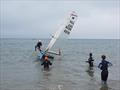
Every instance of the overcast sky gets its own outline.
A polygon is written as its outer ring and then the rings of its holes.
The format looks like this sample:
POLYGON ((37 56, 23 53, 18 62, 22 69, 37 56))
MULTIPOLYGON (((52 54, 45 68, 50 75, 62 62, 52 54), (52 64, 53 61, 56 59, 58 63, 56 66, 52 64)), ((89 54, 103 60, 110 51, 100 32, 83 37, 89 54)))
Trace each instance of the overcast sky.
POLYGON ((52 37, 50 35, 54 33, 60 26, 63 22, 63 21, 69 13, 69 12, 74 11, 78 14, 78 19, 71 33, 70 38, 77 38, 84 39, 82 38, 89 39, 116 39, 120 38, 119 31, 120 33, 120 25, 119 27, 120 21, 119 22, 120 18, 119 19, 120 11, 119 13, 120 7, 120 1, 118 0, 64 0, 58 1, 53 0, 49 1, 45 0, 2 0, 0 1, 1 5, 0 26, 1 28, 0 33, 2 38, 48 38, 52 37))

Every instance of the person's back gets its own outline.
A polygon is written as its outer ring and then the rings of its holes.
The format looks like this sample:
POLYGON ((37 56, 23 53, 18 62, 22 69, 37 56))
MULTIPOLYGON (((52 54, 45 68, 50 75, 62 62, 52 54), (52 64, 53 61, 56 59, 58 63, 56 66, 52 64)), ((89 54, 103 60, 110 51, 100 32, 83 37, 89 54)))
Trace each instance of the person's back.
POLYGON ((94 60, 92 56, 92 52, 91 54, 90 52, 88 62, 90 67, 93 67, 93 62, 94 60))
POLYGON ((38 40, 37 44, 35 46, 35 52, 36 50, 37 48, 40 52, 41 51, 42 41, 40 40, 38 40))
POLYGON ((37 45, 38 47, 42 46, 42 42, 38 42, 37 45))
POLYGON ((104 55, 101 56, 102 60, 101 62, 98 66, 98 68, 100 68, 102 70, 101 75, 101 80, 105 83, 106 83, 108 76, 108 67, 113 65, 109 62, 105 60, 106 58, 106 56, 104 55))
POLYGON ((103 61, 99 64, 100 69, 103 70, 108 70, 108 66, 109 62, 105 60, 101 60, 103 61))

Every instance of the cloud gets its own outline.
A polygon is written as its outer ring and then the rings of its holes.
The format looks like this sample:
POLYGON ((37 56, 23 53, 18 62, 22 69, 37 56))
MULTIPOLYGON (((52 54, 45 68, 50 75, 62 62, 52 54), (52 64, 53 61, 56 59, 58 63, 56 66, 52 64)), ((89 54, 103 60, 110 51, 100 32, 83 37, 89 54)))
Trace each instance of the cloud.
POLYGON ((1 3, 1 24, 0 22, 1 28, 1 37, 13 37, 36 38, 49 38, 50 36, 50 34, 54 33, 59 27, 61 23, 62 23, 64 19, 70 11, 76 11, 79 17, 74 28, 73 32, 72 32, 70 37, 73 38, 119 38, 119 28, 120 30, 119 23, 119 14, 120 16, 119 7, 119 0, 113 0, 109 1, 107 0, 103 1, 95 0, 87 1, 89 0, 82 1, 84 0, 76 1, 71 1, 73 0, 65 1, 53 1, 55 0, 50 1, 44 0, 46 1, 31 0, 27 1, 29 0, 22 1, 24 0, 12 0, 10 1, 6 0, 2 0, 1 3))

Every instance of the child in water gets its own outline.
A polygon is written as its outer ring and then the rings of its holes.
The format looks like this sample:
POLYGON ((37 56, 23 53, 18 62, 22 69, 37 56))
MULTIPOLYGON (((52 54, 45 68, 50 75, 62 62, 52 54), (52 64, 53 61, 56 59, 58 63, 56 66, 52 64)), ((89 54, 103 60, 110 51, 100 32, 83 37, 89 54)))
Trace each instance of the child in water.
POLYGON ((93 62, 94 60, 92 56, 92 52, 91 54, 90 52, 88 61, 85 61, 89 63, 89 67, 93 67, 93 62))

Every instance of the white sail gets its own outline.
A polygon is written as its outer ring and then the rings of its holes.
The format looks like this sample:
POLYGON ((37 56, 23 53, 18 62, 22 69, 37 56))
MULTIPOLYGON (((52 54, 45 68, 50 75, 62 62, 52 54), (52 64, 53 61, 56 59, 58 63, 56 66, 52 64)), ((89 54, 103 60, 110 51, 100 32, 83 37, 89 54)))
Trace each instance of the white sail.
POLYGON ((66 36, 70 35, 70 31, 71 32, 76 20, 77 20, 77 14, 74 12, 70 13, 70 14, 66 21, 60 28, 52 37, 52 38, 45 51, 46 51, 46 52, 52 48, 56 41, 60 36, 66 36))

